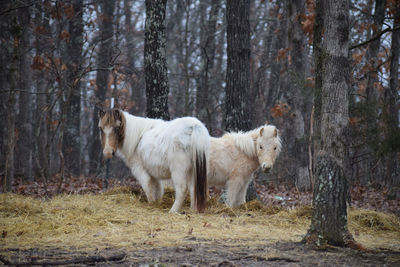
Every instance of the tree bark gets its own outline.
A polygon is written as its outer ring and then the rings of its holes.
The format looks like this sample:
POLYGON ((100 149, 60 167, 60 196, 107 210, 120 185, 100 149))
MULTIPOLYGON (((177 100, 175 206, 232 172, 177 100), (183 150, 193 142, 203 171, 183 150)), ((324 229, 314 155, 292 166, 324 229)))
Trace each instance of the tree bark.
POLYGON ((315 169, 315 164, 314 160, 316 157, 316 155, 321 148, 321 131, 320 127, 321 123, 322 93, 322 86, 324 70, 323 58, 322 41, 322 36, 324 28, 324 0, 316 0, 315 13, 315 20, 313 30, 313 53, 314 65, 315 79, 314 94, 312 116, 311 124, 312 129, 311 146, 311 150, 312 157, 309 158, 310 162, 310 171, 311 181, 314 182, 313 170, 315 169))
POLYGON ((252 127, 252 113, 249 100, 252 93, 250 86, 250 23, 249 19, 250 11, 250 1, 245 1, 233 0, 227 2, 226 8, 227 10, 226 16, 227 22, 227 68, 225 94, 225 129, 228 131, 249 131, 252 127))
POLYGON ((66 123, 63 147, 65 157, 66 169, 71 175, 80 176, 81 167, 81 158, 80 145, 81 147, 80 132, 81 92, 81 78, 83 38, 83 0, 72 0, 69 4, 73 10, 73 17, 68 18, 68 29, 70 36, 66 46, 67 59, 66 63, 67 67, 66 75, 67 79, 66 84, 69 92, 69 103, 66 116, 66 123))
POLYGON ((145 40, 144 51, 144 65, 146 84, 147 107, 146 112, 147 116, 151 118, 160 118, 165 120, 169 120, 168 101, 168 96, 169 92, 165 50, 166 42, 166 34, 165 17, 167 0, 146 0, 145 40))
POLYGON ((311 225, 304 241, 321 246, 329 245, 347 246, 355 243, 347 227, 347 209, 346 205, 347 187, 347 180, 346 165, 348 161, 347 145, 348 125, 348 100, 350 67, 348 58, 349 44, 349 0, 323 0, 323 4, 325 13, 324 18, 324 38, 321 53, 323 67, 321 101, 320 120, 320 129, 321 135, 320 148, 315 159, 315 182, 313 196, 313 209, 311 225))
POLYGON ((112 69, 112 63, 113 31, 113 26, 112 22, 115 6, 115 0, 102 0, 100 3, 102 13, 100 31, 100 45, 97 57, 97 72, 96 81, 97 91, 96 93, 97 103, 94 108, 93 114, 92 137, 93 142, 91 146, 90 161, 90 173, 95 174, 100 170, 100 164, 102 156, 101 153, 101 146, 99 138, 98 119, 98 113, 100 109, 109 108, 104 106, 105 105, 106 95, 108 87, 109 76, 112 69))
MULTIPOLYGON (((227 2, 226 8, 227 32, 227 65, 225 95, 225 129, 228 131, 247 131, 252 129, 252 111, 251 106, 252 92, 250 86, 250 55, 251 51, 250 46, 250 1, 231 0, 227 2)), ((252 200, 258 197, 253 183, 248 188, 246 200, 252 200)))

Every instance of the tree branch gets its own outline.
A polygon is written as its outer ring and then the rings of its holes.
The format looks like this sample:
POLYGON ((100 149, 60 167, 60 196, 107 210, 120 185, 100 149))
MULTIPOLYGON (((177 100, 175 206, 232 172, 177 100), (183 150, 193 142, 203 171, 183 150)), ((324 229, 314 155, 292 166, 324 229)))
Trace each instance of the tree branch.
POLYGON ((83 256, 70 259, 60 260, 47 260, 41 261, 33 260, 29 262, 11 262, 1 255, 0 256, 0 261, 7 265, 23 266, 42 265, 53 266, 60 265, 83 264, 92 264, 97 262, 101 262, 120 261, 124 259, 126 255, 125 253, 115 254, 117 255, 105 256, 100 255, 90 256, 86 256, 88 257, 83 256))
POLYGON ((393 32, 399 30, 400 30, 400 27, 397 27, 393 28, 389 27, 385 29, 371 38, 371 39, 365 41, 358 44, 353 45, 348 49, 352 50, 359 47, 363 46, 378 39, 384 34, 388 32, 393 32))

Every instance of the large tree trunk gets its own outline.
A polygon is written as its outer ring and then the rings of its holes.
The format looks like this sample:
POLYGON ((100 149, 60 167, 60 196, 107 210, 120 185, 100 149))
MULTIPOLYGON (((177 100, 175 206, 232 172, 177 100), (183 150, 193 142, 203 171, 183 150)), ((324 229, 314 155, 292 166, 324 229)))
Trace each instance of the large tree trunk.
POLYGON ((347 187, 347 176, 345 164, 348 162, 347 147, 348 123, 348 106, 349 74, 350 68, 348 56, 349 40, 349 0, 323 0, 325 13, 324 18, 325 33, 321 52, 323 53, 322 65, 315 68, 323 69, 322 82, 320 125, 321 139, 320 149, 315 160, 315 183, 313 195, 313 209, 311 225, 304 240, 322 247, 327 244, 345 246, 355 243, 347 227, 347 209, 346 205, 347 187))
POLYGON ((168 101, 168 96, 169 92, 165 50, 166 40, 166 34, 165 17, 167 0, 146 0, 146 11, 145 34, 144 59, 144 65, 146 84, 147 110, 146 112, 148 117, 153 118, 160 118, 165 120, 169 120, 168 101))
POLYGON ((96 80, 97 90, 96 95, 97 101, 97 105, 95 105, 93 114, 92 137, 93 142, 91 146, 90 161, 90 173, 95 174, 100 170, 101 154, 101 146, 99 138, 98 119, 98 113, 101 108, 107 108, 103 105, 105 104, 106 94, 108 87, 109 76, 112 69, 111 63, 112 59, 113 33, 113 25, 112 23, 115 5, 115 1, 111 0, 102 0, 100 3, 102 14, 100 18, 101 23, 100 30, 100 45, 97 57, 97 73, 96 80))
POLYGON ((30 16, 30 8, 28 6, 17 9, 18 18, 21 29, 22 30, 19 45, 19 77, 18 81, 19 93, 19 111, 17 123, 18 139, 16 147, 16 172, 25 179, 32 180, 32 151, 33 153, 32 144, 33 146, 32 137, 32 114, 31 75, 31 71, 30 67, 31 59, 29 51, 30 51, 30 25, 31 21, 30 16))
POLYGON ((227 2, 227 11, 226 15, 227 23, 227 68, 225 94, 225 129, 228 131, 249 131, 252 127, 252 116, 250 104, 250 98, 252 94, 250 86, 250 23, 249 19, 250 9, 250 2, 247 0, 245 1, 233 0, 227 2))
POLYGON ((68 28, 70 35, 66 48, 67 56, 67 75, 66 73, 67 80, 66 85, 70 93, 69 96, 69 103, 66 116, 66 124, 63 147, 65 157, 66 169, 70 174, 79 176, 80 172, 81 158, 80 148, 81 144, 80 135, 81 89, 81 72, 83 40, 83 0, 74 0, 69 4, 72 5, 74 17, 68 19, 68 28))
MULTIPOLYGON (((249 18, 250 14, 250 1, 231 0, 227 2, 226 10, 227 28, 227 68, 226 77, 225 100, 225 129, 228 131, 247 131, 252 129, 252 111, 251 107, 252 93, 250 86, 250 22, 249 18)), ((257 198, 257 194, 253 183, 248 188, 246 195, 246 201, 252 200, 257 198)))

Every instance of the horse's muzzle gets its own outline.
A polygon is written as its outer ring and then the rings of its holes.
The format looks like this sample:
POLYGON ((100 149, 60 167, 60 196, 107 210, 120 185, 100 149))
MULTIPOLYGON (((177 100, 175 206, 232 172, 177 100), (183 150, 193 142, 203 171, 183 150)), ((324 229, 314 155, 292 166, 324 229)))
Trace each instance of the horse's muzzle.
POLYGON ((115 151, 113 150, 109 151, 103 151, 103 154, 104 158, 109 159, 110 159, 115 155, 115 151))
POLYGON ((260 167, 262 167, 262 171, 265 173, 268 173, 272 168, 272 167, 266 164, 264 164, 260 167))

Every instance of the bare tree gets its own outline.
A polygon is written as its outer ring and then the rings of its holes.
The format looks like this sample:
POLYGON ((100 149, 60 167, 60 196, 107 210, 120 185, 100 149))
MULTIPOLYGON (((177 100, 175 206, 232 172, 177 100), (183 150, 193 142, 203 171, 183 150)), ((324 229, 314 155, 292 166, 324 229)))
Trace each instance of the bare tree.
MULTIPOLYGON (((200 34, 200 53, 201 67, 196 94, 196 105, 197 117, 204 122, 210 131, 213 117, 212 113, 213 107, 213 102, 210 96, 210 79, 211 79, 210 75, 214 67, 216 39, 217 21, 221 6, 220 1, 211 1, 211 8, 207 17, 205 10, 204 11, 201 17, 202 22, 200 34)), ((205 9, 206 6, 204 2, 201 8, 205 9)))
POLYGON ((324 37, 321 49, 317 51, 324 54, 321 61, 321 55, 315 55, 317 62, 323 65, 316 65, 316 71, 322 71, 322 87, 314 89, 320 93, 321 105, 317 110, 321 112, 318 117, 320 119, 320 148, 315 159, 315 183, 313 195, 313 209, 311 225, 304 240, 311 243, 321 246, 328 244, 345 246, 355 242, 347 229, 347 209, 346 205, 347 191, 347 175, 345 166, 348 162, 347 147, 348 125, 348 99, 350 66, 348 57, 349 41, 349 1, 322 0, 317 2, 317 12, 322 10, 321 3, 325 12, 323 17, 324 37))
POLYGON ((104 106, 109 82, 109 78, 112 68, 112 61, 113 33, 113 26, 112 22, 115 6, 115 0, 102 0, 100 3, 101 12, 102 16, 100 18, 101 23, 99 40, 100 42, 99 50, 97 56, 97 74, 96 79, 97 93, 96 91, 97 104, 94 108, 93 115, 92 135, 93 141, 91 146, 90 163, 90 173, 97 173, 100 166, 99 164, 101 160, 101 145, 99 139, 98 118, 97 114, 101 108, 106 108, 104 106))
POLYGON ((80 135, 81 90, 81 77, 83 53, 82 54, 83 44, 83 0, 72 0, 68 3, 67 26, 69 37, 66 43, 66 63, 67 67, 66 76, 67 80, 66 85, 68 89, 68 96, 69 100, 66 117, 66 125, 63 146, 65 156, 66 168, 72 175, 80 175, 81 156, 80 149, 81 144, 80 135))
POLYGON ((146 0, 146 11, 145 34, 144 61, 144 66, 146 82, 147 112, 146 112, 148 117, 155 118, 160 118, 165 120, 169 120, 168 101, 168 95, 169 91, 168 82, 165 47, 166 43, 166 32, 165 17, 167 0, 146 0))
POLYGON ((12 20, 11 27, 12 29, 10 38, 12 38, 10 43, 8 44, 12 45, 11 52, 12 50, 10 61, 11 59, 9 70, 9 87, 7 109, 7 125, 8 129, 7 136, 7 150, 5 158, 6 161, 5 166, 5 171, 2 185, 3 187, 3 191, 7 192, 11 191, 11 187, 14 179, 15 171, 14 161, 15 149, 16 140, 17 140, 15 124, 16 116, 16 96, 18 68, 18 64, 20 52, 19 41, 21 37, 21 29, 18 23, 16 11, 14 11, 12 16, 10 16, 12 20))
POLYGON ((32 138, 32 120, 33 116, 32 107, 33 106, 31 93, 32 89, 31 87, 32 83, 30 66, 31 59, 30 54, 31 46, 30 42, 31 30, 30 28, 31 20, 30 8, 27 1, 23 1, 25 6, 17 9, 19 24, 21 28, 21 37, 19 46, 19 77, 18 81, 19 95, 19 111, 17 123, 18 132, 19 132, 16 148, 16 167, 19 174, 26 179, 30 180, 33 178, 32 167, 33 145, 32 138))
MULTIPOLYGON (((389 86, 384 93, 385 105, 383 113, 384 113, 384 118, 386 134, 385 148, 389 151, 386 159, 387 163, 386 175, 386 180, 392 185, 388 197, 392 199, 400 199, 400 168, 399 164, 400 154, 400 148, 399 139, 400 141, 399 121, 398 117, 399 111, 399 68, 400 46, 400 30, 398 30, 393 32, 392 37, 390 57, 390 75, 389 86)), ((400 26, 400 3, 396 3, 394 8, 396 9, 394 16, 393 26, 399 28, 400 26)))
POLYGON ((290 175, 295 177, 295 183, 298 189, 303 190, 309 190, 311 187, 308 170, 308 159, 307 155, 308 141, 307 137, 309 121, 309 117, 311 112, 310 102, 311 96, 311 91, 306 85, 306 66, 307 54, 306 37, 302 28, 302 15, 305 11, 305 0, 286 1, 286 7, 288 14, 288 56, 290 59, 287 63, 287 77, 288 81, 282 89, 283 98, 290 108, 290 113, 283 126, 285 131, 286 149, 288 153, 290 163, 290 175))

